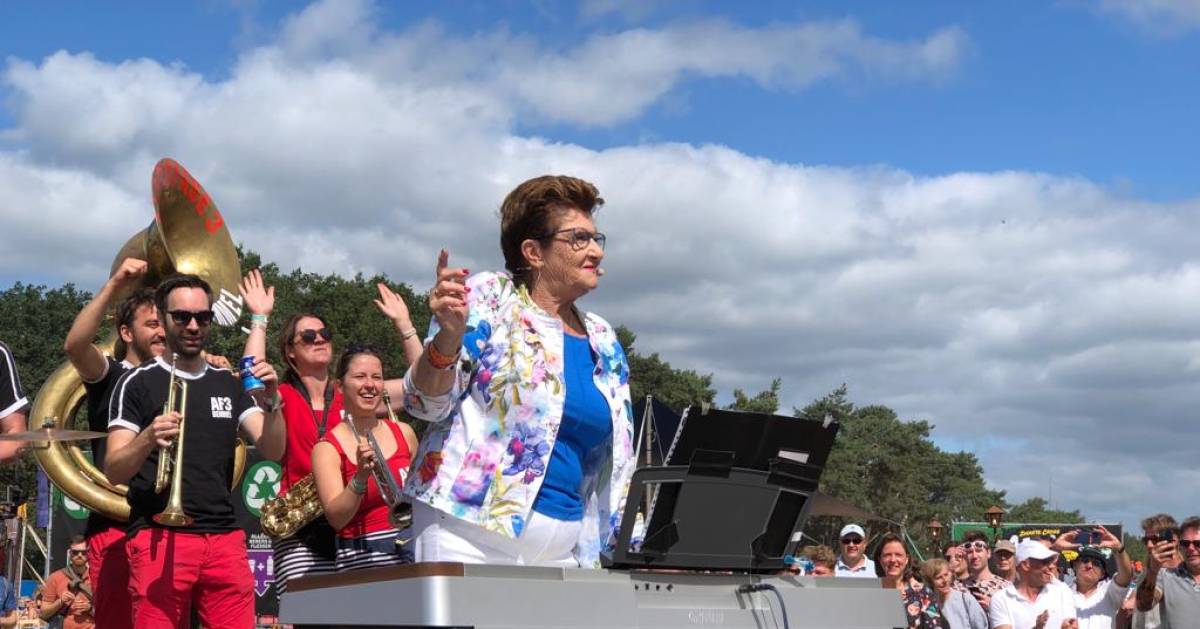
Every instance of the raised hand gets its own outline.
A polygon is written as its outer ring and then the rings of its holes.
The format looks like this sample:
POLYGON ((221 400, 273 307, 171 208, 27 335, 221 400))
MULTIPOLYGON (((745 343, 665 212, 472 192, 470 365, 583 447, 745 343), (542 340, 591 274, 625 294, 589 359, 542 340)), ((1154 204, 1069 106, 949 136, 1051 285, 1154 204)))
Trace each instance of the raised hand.
POLYGON ((438 347, 439 351, 446 350, 456 351, 465 332, 468 315, 467 296, 469 289, 465 284, 469 271, 463 268, 448 267, 449 254, 444 248, 439 255, 436 271, 436 281, 429 298, 429 307, 441 330, 439 336, 443 334, 448 335, 448 345, 452 343, 452 347, 438 347))
POLYGON ((374 452, 365 439, 359 439, 356 452, 356 465, 358 469, 356 475, 360 476, 360 480, 366 480, 373 470, 376 463, 374 452))
POLYGON ((378 309, 393 322, 410 323, 410 314, 407 306, 402 298, 385 284, 381 282, 377 284, 380 298, 373 301, 378 309))
POLYGON ((247 308, 251 314, 268 315, 273 311, 275 294, 273 287, 265 287, 260 269, 251 269, 239 284, 239 292, 242 297, 247 308))
POLYGON ((148 261, 133 258, 125 258, 120 265, 112 275, 109 280, 114 289, 120 289, 130 286, 140 278, 145 275, 148 269, 148 261))
POLYGON ((1120 539, 1101 525, 1095 526, 1095 531, 1099 534, 1100 538, 1098 546, 1110 548, 1115 550, 1121 548, 1122 544, 1120 539))

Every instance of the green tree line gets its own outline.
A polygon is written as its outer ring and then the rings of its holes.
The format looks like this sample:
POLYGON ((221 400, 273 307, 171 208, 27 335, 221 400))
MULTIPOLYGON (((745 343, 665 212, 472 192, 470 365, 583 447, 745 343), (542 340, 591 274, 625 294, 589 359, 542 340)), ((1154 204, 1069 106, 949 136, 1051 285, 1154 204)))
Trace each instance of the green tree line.
MULTIPOLYGON (((855 406, 844 385, 804 407, 792 409, 792 415, 819 420, 829 416, 841 423, 841 429, 821 483, 821 490, 883 518, 882 527, 903 527, 920 543, 928 543, 926 525, 933 517, 945 523, 955 520, 983 520, 982 512, 994 504, 1007 509, 1009 522, 1083 522, 1085 517, 1077 511, 1054 511, 1039 497, 1014 505, 1006 500, 1004 491, 988 487, 979 461, 972 453, 942 451, 930 437, 935 426, 925 421, 903 421, 892 409, 878 405, 855 406)), ((286 317, 295 312, 318 312, 329 321, 337 348, 353 341, 374 343, 384 351, 387 377, 400 377, 406 364, 398 337, 390 322, 373 306, 378 281, 386 283, 406 300, 416 329, 426 331, 430 318, 426 294, 382 275, 345 277, 294 270, 284 271, 251 251, 238 250, 243 272, 260 267, 267 284, 276 287, 276 307, 270 322, 268 359, 277 366, 283 365, 274 342, 286 317)), ((31 398, 51 372, 66 360, 62 344, 74 316, 92 296, 88 291, 69 284, 54 288, 18 283, 0 293, 0 339, 9 345, 17 359, 22 382, 31 398)), ((712 375, 674 366, 656 353, 641 353, 634 331, 619 326, 618 334, 630 361, 632 396, 637 401, 650 394, 674 409, 713 403, 717 396, 712 375)), ((732 391, 732 409, 778 414, 782 378, 776 378, 760 392, 732 391)), ((245 336, 239 326, 213 329, 211 351, 233 358, 240 356, 245 336)), ((28 457, 19 464, 0 470, 0 483, 21 484, 33 497, 34 465, 28 457)), ((830 540, 840 521, 817 521, 810 531, 830 540)), ((40 424, 41 418, 29 418, 32 425, 40 424)))

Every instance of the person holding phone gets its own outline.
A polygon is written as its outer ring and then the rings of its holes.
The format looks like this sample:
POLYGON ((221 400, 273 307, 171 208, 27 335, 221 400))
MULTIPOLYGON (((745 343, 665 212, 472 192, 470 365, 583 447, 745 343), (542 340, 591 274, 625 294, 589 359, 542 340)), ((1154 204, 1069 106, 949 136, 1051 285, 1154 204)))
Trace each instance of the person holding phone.
POLYGON ((967 568, 967 577, 961 581, 961 585, 975 598, 985 613, 989 608, 991 597, 997 592, 1009 586, 1011 582, 991 572, 989 565, 991 557, 991 552, 987 536, 983 531, 968 531, 961 546, 962 552, 967 568))
POLYGON ((1102 526, 1082 527, 1059 536, 1053 548, 1058 551, 1075 550, 1078 555, 1070 562, 1075 575, 1073 590, 1078 620, 1080 629, 1109 629, 1127 594, 1127 589, 1132 579, 1132 564, 1120 539, 1102 526), (1118 572, 1109 579, 1108 564, 1105 550, 1115 554, 1118 572))
POLYGON ((1194 627, 1200 617, 1200 516, 1192 516, 1182 522, 1177 533, 1169 529, 1160 532, 1160 538, 1148 544, 1148 565, 1146 575, 1136 592, 1138 609, 1145 612, 1159 607, 1162 627, 1194 627), (1173 568, 1167 568, 1166 564, 1182 554, 1183 561, 1173 568))

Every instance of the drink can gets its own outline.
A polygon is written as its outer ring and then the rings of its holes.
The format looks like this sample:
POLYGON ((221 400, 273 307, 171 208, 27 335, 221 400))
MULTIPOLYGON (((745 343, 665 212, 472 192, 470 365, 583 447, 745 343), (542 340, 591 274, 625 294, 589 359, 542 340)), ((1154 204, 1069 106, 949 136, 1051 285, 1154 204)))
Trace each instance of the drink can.
POLYGON ((252 370, 255 360, 255 356, 245 356, 240 359, 239 363, 240 373, 244 390, 248 392, 252 392, 265 389, 265 385, 262 380, 252 374, 252 370))

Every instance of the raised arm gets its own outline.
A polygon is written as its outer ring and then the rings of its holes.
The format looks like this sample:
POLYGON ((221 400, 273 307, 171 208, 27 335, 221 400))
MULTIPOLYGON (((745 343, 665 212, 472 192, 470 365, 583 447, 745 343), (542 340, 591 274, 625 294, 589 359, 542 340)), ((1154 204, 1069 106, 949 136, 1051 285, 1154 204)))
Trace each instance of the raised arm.
POLYGON ((101 327, 105 313, 110 306, 113 299, 126 289, 133 286, 145 275, 148 265, 146 261, 133 258, 126 258, 95 296, 77 315, 67 335, 64 347, 67 357, 85 382, 94 382, 103 377, 107 368, 107 362, 102 352, 92 342, 101 327))
POLYGON ((245 345, 243 355, 266 359, 267 351, 267 328, 268 318, 273 311, 275 294, 273 287, 265 287, 260 270, 254 269, 247 273, 239 285, 239 291, 251 316, 250 332, 245 345))
POLYGON ((241 423, 241 431, 254 442, 260 454, 268 460, 277 461, 281 460, 286 448, 286 424, 282 414, 282 406, 278 389, 279 384, 276 370, 261 356, 256 356, 255 363, 251 369, 252 373, 265 384, 258 401, 266 411, 251 407, 251 412, 241 423))
POLYGON ((453 362, 457 360, 465 332, 468 314, 466 279, 469 273, 467 269, 448 267, 449 253, 444 249, 440 252, 436 272, 436 282, 429 296, 430 309, 438 328, 437 332, 423 354, 426 359, 418 360, 412 368, 413 372, 412 380, 415 387, 422 394, 430 396, 442 396, 450 391, 454 377, 453 362))
MULTIPOLYGON (((0 342, 0 431, 7 434, 26 431, 27 427, 27 412, 29 404, 21 385, 16 363, 12 353, 6 345, 0 342)), ((6 464, 17 460, 22 449, 22 443, 13 441, 0 442, 0 464, 6 464)))
MULTIPOLYGON (((411 368, 421 357, 423 350, 420 337, 412 323, 407 305, 402 298, 382 282, 377 284, 380 297, 373 301, 378 309, 391 320, 402 341, 402 346, 407 368, 411 368)), ((404 377, 386 380, 384 384, 391 401, 391 410, 398 411, 403 408, 404 384, 404 377)), ((386 415, 387 409, 380 407, 380 416, 386 415)))

